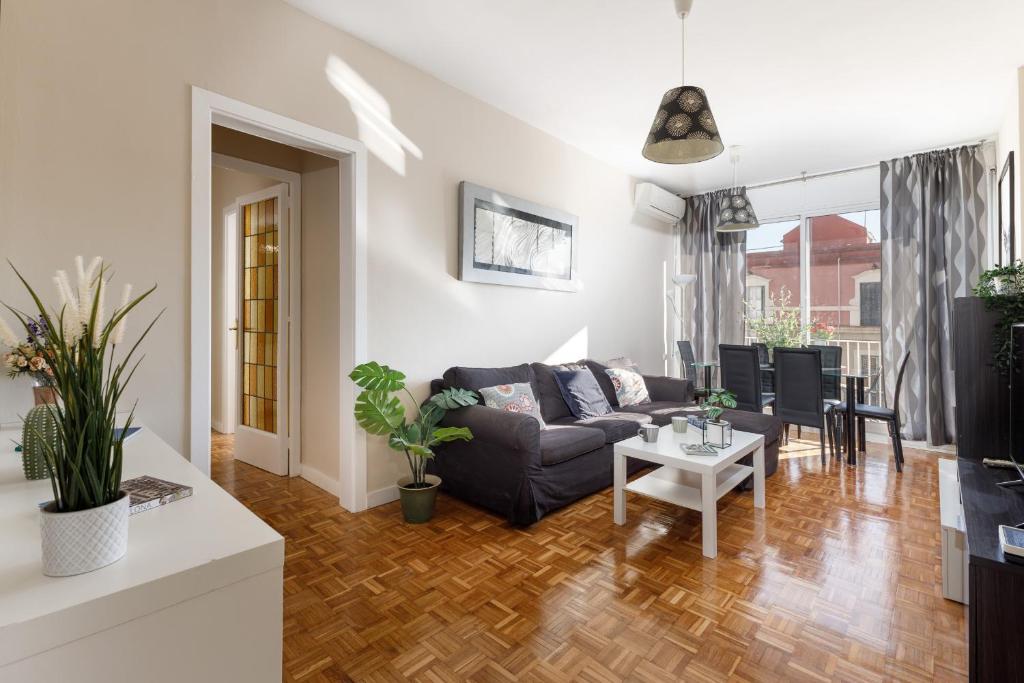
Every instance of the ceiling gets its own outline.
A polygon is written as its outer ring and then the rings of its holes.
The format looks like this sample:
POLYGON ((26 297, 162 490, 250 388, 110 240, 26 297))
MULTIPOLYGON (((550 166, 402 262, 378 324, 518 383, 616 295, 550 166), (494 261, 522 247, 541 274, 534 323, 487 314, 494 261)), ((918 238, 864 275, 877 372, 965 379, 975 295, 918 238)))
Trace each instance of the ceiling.
MULTIPOLYGON (((697 0, 687 23, 687 82, 706 89, 725 145, 741 146, 740 182, 746 184, 868 164, 902 154, 994 136, 1008 109, 1017 66, 1024 64, 1024 0, 697 0)), ((733 182, 728 153, 698 165, 668 166, 646 161, 640 151, 664 90, 680 85, 680 27, 670 0, 516 0, 512 1, 424 0, 286 0, 293 5, 376 46, 454 86, 633 175, 679 191, 694 192, 728 186, 733 182)))

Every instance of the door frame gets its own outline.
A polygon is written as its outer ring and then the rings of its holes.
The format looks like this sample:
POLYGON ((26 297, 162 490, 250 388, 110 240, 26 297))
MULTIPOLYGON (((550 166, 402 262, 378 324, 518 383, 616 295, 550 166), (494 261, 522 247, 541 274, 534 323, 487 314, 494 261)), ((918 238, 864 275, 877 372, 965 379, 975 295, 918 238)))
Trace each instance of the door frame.
MULTIPOLYGON (((267 177, 288 185, 289 230, 287 271, 289 292, 288 365, 288 422, 289 428, 288 450, 288 476, 299 476, 301 472, 301 373, 302 365, 301 340, 301 174, 267 165, 218 153, 212 153, 211 158, 214 166, 267 177)), ((227 360, 235 362, 235 355, 224 348, 222 355, 222 382, 226 387, 229 382, 227 360)), ((228 252, 225 233, 222 252, 226 259, 228 252)), ((222 416, 227 398, 227 392, 222 392, 222 416)), ((239 198, 235 197, 235 207, 237 211, 239 198)), ((237 409, 234 414, 237 428, 237 409)), ((224 302, 226 307, 228 301, 226 296, 224 302)), ((227 276, 226 266, 223 273, 227 276)), ((226 287, 226 279, 222 286, 226 287)))
POLYGON ((211 248, 211 215, 212 124, 216 124, 339 160, 340 247, 338 256, 340 279, 341 351, 339 430, 339 481, 333 484, 341 506, 350 511, 361 511, 367 508, 366 435, 357 428, 354 416, 355 390, 346 377, 347 369, 367 360, 367 149, 362 142, 238 101, 193 85, 191 89, 191 142, 190 351, 189 456, 192 463, 209 476, 211 445, 211 299, 212 277, 211 248))

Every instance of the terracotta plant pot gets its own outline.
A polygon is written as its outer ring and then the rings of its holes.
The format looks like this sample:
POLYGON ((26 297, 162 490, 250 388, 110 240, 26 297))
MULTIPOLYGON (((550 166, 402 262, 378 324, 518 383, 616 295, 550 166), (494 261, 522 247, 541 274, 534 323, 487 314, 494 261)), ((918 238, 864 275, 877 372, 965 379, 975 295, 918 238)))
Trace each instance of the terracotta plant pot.
POLYGON ((51 502, 41 510, 42 566, 44 575, 57 577, 77 575, 95 570, 108 565, 122 558, 126 554, 129 516, 129 495, 121 491, 120 497, 113 502, 100 507, 72 512, 54 512, 55 502, 51 502))
POLYGON ((56 392, 52 387, 44 386, 33 386, 34 402, 35 406, 46 404, 56 404, 57 402, 56 392))
POLYGON ((434 475, 429 474, 425 476, 426 487, 412 488, 412 477, 404 477, 397 482, 403 515, 406 522, 416 524, 428 522, 433 517, 437 491, 442 479, 434 475))

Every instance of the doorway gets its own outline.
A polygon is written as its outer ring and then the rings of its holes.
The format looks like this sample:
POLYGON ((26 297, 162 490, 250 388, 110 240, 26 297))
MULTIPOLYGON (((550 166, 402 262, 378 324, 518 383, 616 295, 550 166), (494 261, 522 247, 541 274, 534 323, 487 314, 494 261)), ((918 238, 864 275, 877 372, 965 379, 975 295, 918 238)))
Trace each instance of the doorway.
MULTIPOLYGON (((305 462, 306 448, 299 463, 289 462, 288 474, 301 476, 336 494, 341 505, 352 512, 366 509, 366 443, 353 418, 355 391, 344 378, 350 368, 366 359, 366 150, 364 144, 193 86, 192 129, 192 181, 190 425, 189 456, 194 465, 209 474, 213 417, 213 251, 214 225, 220 234, 225 220, 224 207, 215 208, 212 201, 213 143, 215 127, 247 135, 291 149, 323 156, 331 162, 332 175, 325 173, 319 179, 335 189, 332 223, 333 248, 310 250, 330 265, 337 279, 320 303, 338 322, 333 352, 316 356, 317 366, 323 368, 316 377, 334 389, 338 398, 333 405, 301 401, 297 391, 314 382, 288 382, 290 413, 286 420, 291 450, 308 423, 295 416, 294 407, 313 405, 323 412, 316 421, 307 421, 314 427, 334 425, 335 431, 326 438, 309 440, 325 449, 319 464, 305 462), (334 359, 334 368, 325 362, 334 359)), ((289 363, 301 349, 301 327, 294 330, 296 309, 287 324, 292 325, 289 363)), ((304 266, 291 269, 289 299, 301 286, 298 275, 323 270, 304 266)), ((243 405, 237 404, 234 423, 237 427, 243 405)), ((303 297, 303 305, 313 297, 303 297)))
POLYGON ((301 289, 289 284, 302 256, 297 248, 301 239, 301 177, 297 173, 215 153, 211 175, 214 225, 219 213, 219 230, 214 230, 212 244, 213 265, 211 363, 212 372, 211 421, 215 433, 234 436, 219 441, 221 452, 278 475, 299 475, 301 458, 299 424, 301 402, 291 399, 301 395, 301 353, 290 353, 300 342, 301 289))

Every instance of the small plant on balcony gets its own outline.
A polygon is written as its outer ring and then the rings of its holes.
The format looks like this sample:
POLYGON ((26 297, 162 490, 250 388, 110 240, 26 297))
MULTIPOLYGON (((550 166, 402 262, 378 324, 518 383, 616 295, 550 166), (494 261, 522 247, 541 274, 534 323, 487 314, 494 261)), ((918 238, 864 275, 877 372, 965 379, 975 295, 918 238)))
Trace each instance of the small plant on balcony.
POLYGON ((824 321, 815 319, 808 327, 808 331, 811 339, 822 341, 828 341, 833 339, 835 334, 835 327, 824 321))
POLYGON ((762 315, 759 311, 751 310, 746 317, 748 334, 767 346, 768 350, 777 347, 792 347, 797 346, 801 343, 803 336, 803 329, 799 307, 791 307, 791 292, 783 286, 779 292, 778 300, 770 296, 768 305, 762 315))

